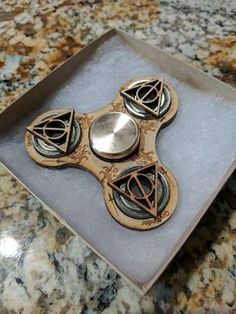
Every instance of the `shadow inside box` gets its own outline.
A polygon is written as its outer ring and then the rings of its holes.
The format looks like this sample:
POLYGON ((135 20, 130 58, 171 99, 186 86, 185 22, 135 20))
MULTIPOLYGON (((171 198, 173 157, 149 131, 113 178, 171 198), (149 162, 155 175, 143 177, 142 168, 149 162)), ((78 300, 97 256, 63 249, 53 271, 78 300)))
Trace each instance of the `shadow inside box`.
MULTIPOLYGON (((187 300, 191 298, 192 294, 201 291, 192 291, 188 284, 194 274, 199 273, 198 279, 202 282, 202 288, 212 285, 216 276, 214 268, 230 271, 230 265, 226 257, 230 253, 225 251, 222 259, 222 251, 218 251, 218 247, 224 243, 231 245, 230 241, 234 236, 236 232, 235 226, 231 225, 230 220, 236 208, 236 169, 205 214, 200 222, 184 245, 154 286, 152 291, 154 295, 155 306, 158 313, 162 313, 162 308, 163 302, 173 306, 177 301, 177 296, 181 293, 185 294, 187 300), (204 278, 203 268, 209 269, 208 278, 204 278)), ((217 287, 220 289, 223 287, 217 287)))

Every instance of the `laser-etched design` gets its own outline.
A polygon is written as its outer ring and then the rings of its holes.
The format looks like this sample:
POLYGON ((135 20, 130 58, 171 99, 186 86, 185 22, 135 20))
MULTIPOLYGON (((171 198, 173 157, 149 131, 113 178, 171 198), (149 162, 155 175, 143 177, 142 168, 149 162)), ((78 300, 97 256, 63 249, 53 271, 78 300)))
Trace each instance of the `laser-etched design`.
POLYGON ((73 124, 74 114, 74 110, 60 110, 60 113, 48 116, 41 121, 34 123, 27 127, 27 130, 35 136, 39 138, 48 144, 59 150, 61 152, 66 154, 68 151, 70 146, 70 142, 73 124))
POLYGON ((154 218, 157 217, 158 210, 157 205, 158 178, 158 166, 157 162, 145 166, 137 169, 136 169, 112 181, 107 183, 115 190, 122 195, 128 200, 132 201, 139 207, 153 216, 154 218), (152 179, 149 174, 150 172, 154 174, 152 179))
POLYGON ((123 97, 127 98, 139 106, 143 108, 154 116, 159 117, 160 110, 163 92, 164 83, 164 79, 162 77, 161 79, 151 80, 153 81, 141 82, 141 83, 123 90, 120 92, 123 97))

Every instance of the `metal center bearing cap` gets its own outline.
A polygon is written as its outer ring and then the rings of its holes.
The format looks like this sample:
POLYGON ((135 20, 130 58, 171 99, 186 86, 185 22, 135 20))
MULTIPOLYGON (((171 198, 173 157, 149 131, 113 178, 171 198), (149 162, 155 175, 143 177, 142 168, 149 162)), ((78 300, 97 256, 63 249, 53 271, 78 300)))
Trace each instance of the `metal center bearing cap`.
POLYGON ((93 123, 90 128, 89 135, 89 139, 91 148, 96 155, 101 158, 107 160, 119 160, 124 159, 128 156, 133 153, 138 146, 140 136, 138 127, 135 121, 128 115, 123 113, 117 112, 108 112, 98 117, 93 123))

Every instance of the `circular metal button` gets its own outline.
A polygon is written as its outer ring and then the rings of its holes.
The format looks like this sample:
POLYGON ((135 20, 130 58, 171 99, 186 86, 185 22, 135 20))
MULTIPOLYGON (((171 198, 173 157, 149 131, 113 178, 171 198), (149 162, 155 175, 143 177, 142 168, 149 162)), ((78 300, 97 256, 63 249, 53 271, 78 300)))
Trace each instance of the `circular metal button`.
POLYGON ((135 121, 128 115, 123 113, 117 112, 108 112, 98 117, 93 123, 90 128, 89 136, 90 144, 91 148, 96 155, 104 159, 112 160, 116 160, 123 159, 130 155, 137 147, 139 143, 139 130, 137 125, 135 121))
MULTIPOLYGON (((155 117, 149 112, 139 106, 135 103, 130 100, 131 99, 124 98, 124 104, 127 110, 133 115, 139 118, 150 119, 154 119, 155 117)), ((169 92, 166 86, 164 85, 163 89, 163 93, 162 95, 160 109, 158 117, 162 116, 167 112, 170 107, 171 103, 171 97, 169 92)), ((149 81, 147 80, 142 80, 140 81, 136 81, 131 84, 126 88, 131 88, 142 83, 145 83, 149 81)), ((154 95, 150 94, 150 99, 148 99, 145 103, 145 105, 149 106, 149 102, 152 103, 156 96, 154 93, 154 95)), ((142 94, 143 90, 149 87, 150 89, 149 85, 144 86, 146 87, 142 87, 138 89, 137 95, 142 94)), ((155 111, 158 108, 155 108, 151 107, 151 109, 155 111)))
MULTIPOLYGON (((133 202, 128 200, 123 196, 116 191, 114 189, 113 193, 114 199, 117 206, 124 214, 132 218, 137 219, 149 219, 153 217, 148 213, 144 211, 140 208, 133 202)), ((165 208, 169 200, 170 194, 169 184, 168 183, 164 175, 159 172, 158 175, 158 204, 157 202, 158 209, 158 213, 162 212, 165 208)), ((121 176, 125 175, 133 171, 134 170, 141 168, 139 167, 134 167, 123 171, 120 175, 121 176)), ((147 190, 149 186, 148 182, 141 182, 147 190)), ((150 173, 149 176, 149 180, 154 180, 154 174, 150 173)), ((127 189, 130 187, 122 186, 121 189, 127 189)))

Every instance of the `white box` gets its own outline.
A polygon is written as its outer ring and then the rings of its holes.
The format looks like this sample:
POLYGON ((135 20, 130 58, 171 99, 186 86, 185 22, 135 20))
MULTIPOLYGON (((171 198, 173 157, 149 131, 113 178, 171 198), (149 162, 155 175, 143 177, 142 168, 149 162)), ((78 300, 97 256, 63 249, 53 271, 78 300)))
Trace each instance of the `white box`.
POLYGON ((0 116, 0 159, 23 183, 33 193, 50 206, 44 205, 76 234, 80 236, 90 247, 120 273, 145 292, 149 289, 178 251, 197 224, 223 185, 234 170, 236 162, 236 91, 232 88, 167 54, 160 50, 117 30, 110 30, 57 68, 43 80, 10 105, 0 116), (127 80, 136 76, 162 75, 175 89, 180 99, 179 110, 175 121, 158 134, 157 142, 158 154, 163 164, 167 166, 176 177, 179 187, 179 202, 175 213, 171 219, 161 227, 151 231, 142 232, 129 230, 117 224, 110 216, 104 205, 102 190, 98 182, 90 175, 78 169, 56 170, 45 170, 31 161, 24 149, 24 129, 38 114, 52 108, 73 108, 81 112, 96 110, 110 102, 115 96, 120 85, 127 80), (62 198, 60 187, 65 192, 62 198))

